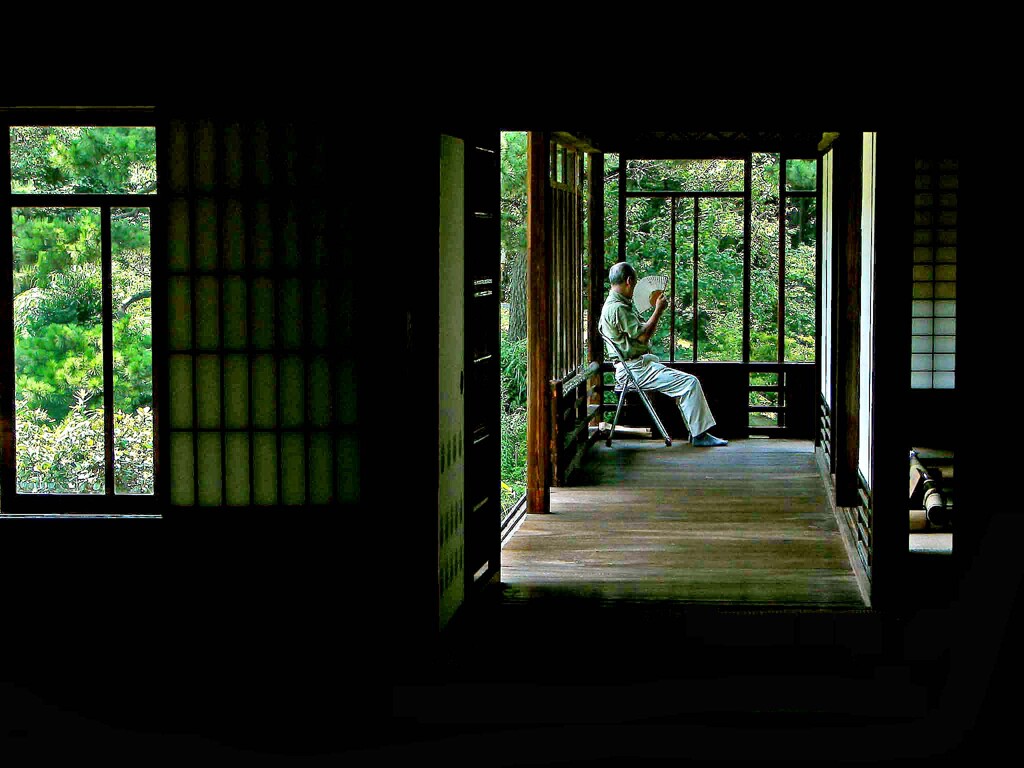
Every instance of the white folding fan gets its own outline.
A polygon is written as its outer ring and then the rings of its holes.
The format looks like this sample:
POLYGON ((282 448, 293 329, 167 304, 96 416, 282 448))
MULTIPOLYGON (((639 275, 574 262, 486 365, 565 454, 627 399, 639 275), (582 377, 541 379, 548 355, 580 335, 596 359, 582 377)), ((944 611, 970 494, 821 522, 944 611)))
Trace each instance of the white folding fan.
POLYGON ((667 277, 656 275, 648 275, 638 281, 633 293, 633 300, 638 311, 643 312, 654 307, 658 298, 666 289, 668 282, 667 277))

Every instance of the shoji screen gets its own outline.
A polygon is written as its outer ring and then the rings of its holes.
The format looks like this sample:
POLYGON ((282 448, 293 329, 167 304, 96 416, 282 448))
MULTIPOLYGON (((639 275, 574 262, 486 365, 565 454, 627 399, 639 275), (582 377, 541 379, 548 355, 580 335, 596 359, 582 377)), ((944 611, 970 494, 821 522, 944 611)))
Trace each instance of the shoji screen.
POLYGON ((913 263, 911 387, 915 389, 955 389, 957 226, 958 165, 956 160, 922 158, 916 160, 914 252, 913 263))
POLYGON ((875 162, 875 133, 865 133, 863 137, 862 174, 861 259, 860 352, 859 462, 859 469, 870 487, 872 481, 870 461, 871 451, 872 365, 873 353, 872 342, 873 312, 874 258, 875 162))
POLYGON ((351 363, 336 340, 346 335, 336 310, 352 299, 350 281, 328 281, 327 223, 324 133, 313 127, 281 124, 172 120, 168 126, 168 172, 167 287, 169 314, 168 389, 170 499, 173 505, 225 506, 326 504, 358 495, 356 442, 346 429, 355 422, 355 394, 351 363))

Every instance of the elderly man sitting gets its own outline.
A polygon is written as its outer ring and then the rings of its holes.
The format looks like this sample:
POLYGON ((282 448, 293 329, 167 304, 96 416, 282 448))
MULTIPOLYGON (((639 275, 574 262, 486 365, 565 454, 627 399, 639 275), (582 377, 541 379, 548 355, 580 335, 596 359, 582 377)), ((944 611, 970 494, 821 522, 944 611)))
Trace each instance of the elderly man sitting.
POLYGON ((615 361, 616 380, 622 387, 627 376, 622 366, 628 366, 643 390, 660 392, 675 398, 690 435, 690 442, 697 447, 725 446, 729 442, 714 436, 707 431, 716 424, 698 379, 690 374, 670 368, 660 363, 657 356, 649 353, 648 343, 668 303, 664 294, 658 297, 653 313, 646 324, 632 302, 634 290, 638 282, 636 272, 628 262, 620 262, 611 267, 609 274, 611 290, 602 310, 599 329, 622 350, 627 359, 621 362, 612 350, 611 356, 615 361))

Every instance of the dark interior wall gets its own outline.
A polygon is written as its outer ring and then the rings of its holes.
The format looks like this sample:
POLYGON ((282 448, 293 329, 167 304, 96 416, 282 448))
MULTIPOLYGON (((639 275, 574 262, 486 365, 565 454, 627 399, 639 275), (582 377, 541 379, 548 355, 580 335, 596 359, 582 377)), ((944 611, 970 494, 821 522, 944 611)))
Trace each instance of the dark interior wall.
MULTIPOLYGON (((324 113, 255 114, 164 109, 157 113, 162 125, 174 120, 189 128, 235 124, 243 134, 262 130, 270 154, 296 183, 272 194, 319 227, 305 237, 302 260, 316 252, 321 264, 286 275, 299 281, 306 309, 313 288, 327 282, 328 329, 304 328, 302 351, 329 361, 332 387, 327 425, 311 433, 309 411, 294 434, 330 439, 330 498, 305 497, 297 503, 229 504, 218 484, 232 457, 200 450, 189 457, 218 487, 185 500, 180 452, 164 455, 176 501, 160 520, 0 520, 0 581, 4 586, 4 650, 0 683, 30 740, 52 729, 97 738, 102 734, 145 740, 157 733, 206 736, 256 748, 329 749, 371 737, 367 725, 386 719, 391 638, 409 618, 385 603, 410 556, 404 540, 402 496, 420 492, 417 482, 386 483, 385 470, 408 446, 403 434, 417 407, 408 384, 373 375, 373 369, 401 355, 405 321, 400 307, 417 281, 402 281, 390 267, 402 238, 402 222, 392 219, 393 234, 383 227, 399 198, 381 194, 385 185, 354 135, 324 113), (405 390, 409 409, 400 415, 383 407, 389 394, 405 390), (369 249, 371 241, 395 248, 383 254, 369 249)), ((268 223, 275 246, 287 245, 289 218, 273 212, 268 223)), ((252 203, 263 193, 246 177, 234 198, 252 203)), ((218 282, 230 276, 214 269, 207 276, 218 282)), ((407 591, 409 602, 425 594, 407 591)), ((199 404, 211 393, 197 392, 199 404)))

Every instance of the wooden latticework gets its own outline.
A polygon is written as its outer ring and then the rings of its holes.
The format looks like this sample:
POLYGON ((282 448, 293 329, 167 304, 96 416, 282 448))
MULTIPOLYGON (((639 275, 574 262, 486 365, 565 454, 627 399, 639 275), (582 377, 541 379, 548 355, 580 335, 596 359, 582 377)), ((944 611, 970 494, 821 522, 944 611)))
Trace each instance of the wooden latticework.
POLYGON ((575 374, 584 363, 582 274, 583 264, 583 232, 582 189, 583 152, 551 141, 550 184, 550 211, 551 294, 552 360, 551 379, 558 379, 575 374))

